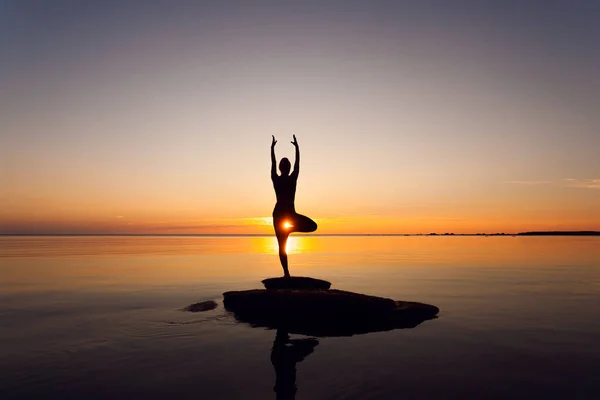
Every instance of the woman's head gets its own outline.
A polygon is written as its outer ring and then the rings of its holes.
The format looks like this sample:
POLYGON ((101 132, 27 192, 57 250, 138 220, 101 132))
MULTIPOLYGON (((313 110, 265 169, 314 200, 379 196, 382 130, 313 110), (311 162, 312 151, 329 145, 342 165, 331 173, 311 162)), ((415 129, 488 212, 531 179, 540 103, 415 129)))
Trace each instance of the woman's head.
POLYGON ((291 167, 291 163, 290 163, 289 159, 284 157, 285 158, 282 158, 279 164, 279 169, 282 175, 289 175, 291 167))

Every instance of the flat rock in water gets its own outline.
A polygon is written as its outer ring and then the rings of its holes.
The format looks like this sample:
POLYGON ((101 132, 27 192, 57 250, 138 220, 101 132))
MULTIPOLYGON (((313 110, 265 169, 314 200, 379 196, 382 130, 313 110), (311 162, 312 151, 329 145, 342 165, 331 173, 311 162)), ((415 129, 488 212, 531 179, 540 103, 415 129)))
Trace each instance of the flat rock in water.
POLYGON ((262 281, 266 289, 273 290, 289 289, 302 290, 311 290, 320 289, 325 290, 330 289, 331 283, 327 281, 308 277, 279 277, 275 278, 269 278, 262 281))
POLYGON ((261 326, 274 329, 282 329, 288 332, 314 336, 344 336, 396 329, 412 328, 427 320, 435 318, 439 311, 437 307, 423 303, 396 301, 391 299, 338 290, 296 290, 292 289, 262 290, 255 290, 224 292, 224 305, 227 310, 233 312, 237 320, 256 326, 261 326))
POLYGON ((199 312, 208 311, 214 309, 218 306, 216 302, 211 300, 192 304, 182 309, 182 311, 195 312, 199 312))

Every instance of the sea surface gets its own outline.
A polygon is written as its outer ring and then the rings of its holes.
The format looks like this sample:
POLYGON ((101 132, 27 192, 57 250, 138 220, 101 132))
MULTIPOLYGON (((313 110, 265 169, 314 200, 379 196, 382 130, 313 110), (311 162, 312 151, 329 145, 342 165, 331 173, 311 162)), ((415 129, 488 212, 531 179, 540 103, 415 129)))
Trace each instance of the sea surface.
MULTIPOLYGON (((314 399, 533 399, 600 399, 600 237, 453 237, 369 236, 345 237, 293 236, 289 244, 291 274, 330 280, 334 288, 439 306, 439 317, 412 328, 344 337, 313 338, 291 335, 306 351, 286 367, 295 374, 295 389, 279 394, 279 398, 314 399)), ((0 237, 0 398, 66 398, 89 399, 139 398, 202 399, 276 399, 276 370, 272 356, 276 331, 238 323, 222 306, 223 291, 261 288, 261 279, 281 275, 274 237, 0 237), (189 304, 214 299, 219 305, 213 310, 196 314, 180 310, 189 304)))

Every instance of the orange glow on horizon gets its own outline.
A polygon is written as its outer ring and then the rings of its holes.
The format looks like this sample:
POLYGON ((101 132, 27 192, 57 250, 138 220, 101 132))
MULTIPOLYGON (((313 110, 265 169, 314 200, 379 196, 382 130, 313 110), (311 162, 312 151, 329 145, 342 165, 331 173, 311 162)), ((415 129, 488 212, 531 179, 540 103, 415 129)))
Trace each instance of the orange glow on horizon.
MULTIPOLYGON (((441 213, 433 213, 429 215, 392 215, 313 218, 320 226, 316 234, 425 234, 433 232, 440 233, 493 233, 497 232, 516 233, 525 231, 554 230, 600 230, 600 215, 565 215, 560 220, 544 214, 508 213, 502 215, 498 214, 492 217, 457 213, 450 217, 441 213)), ((0 227, 3 233, 36 233, 49 234, 53 233, 122 234, 249 234, 274 235, 274 230, 269 217, 223 218, 171 218, 163 220, 146 216, 103 217, 97 216, 73 216, 69 218, 66 215, 62 218, 38 218, 28 217, 0 220, 0 227)), ((293 226, 289 221, 284 221, 283 226, 287 231, 293 226)))

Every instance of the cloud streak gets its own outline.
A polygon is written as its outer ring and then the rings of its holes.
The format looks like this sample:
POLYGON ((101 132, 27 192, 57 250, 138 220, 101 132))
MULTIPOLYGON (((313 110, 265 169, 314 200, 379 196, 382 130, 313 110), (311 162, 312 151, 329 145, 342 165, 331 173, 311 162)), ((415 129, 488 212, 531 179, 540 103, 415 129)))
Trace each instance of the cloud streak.
POLYGON ((507 181, 506 183, 515 185, 528 186, 556 185, 558 185, 570 188, 595 189, 597 190, 600 189, 600 179, 598 178, 580 179, 582 178, 564 178, 566 179, 554 180, 515 180, 507 181))
POLYGON ((513 184, 526 186, 530 186, 545 185, 553 183, 553 181, 549 180, 511 180, 506 183, 513 184))
POLYGON ((564 180, 565 181, 567 186, 570 187, 576 188, 593 189, 600 190, 600 179, 595 178, 593 179, 579 179, 569 178, 564 180))

